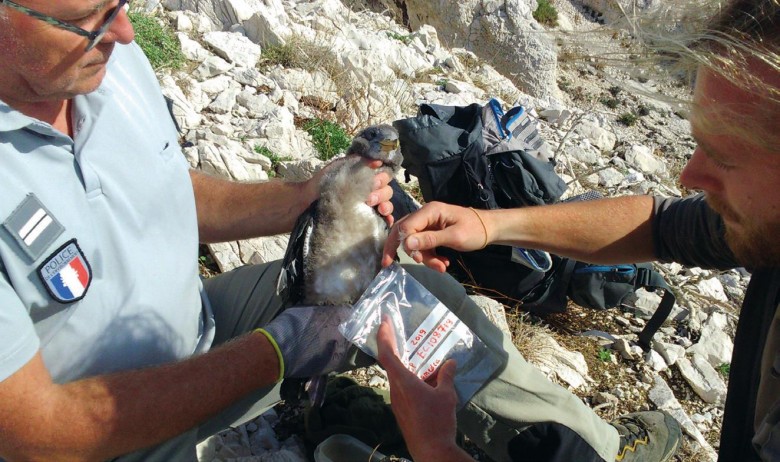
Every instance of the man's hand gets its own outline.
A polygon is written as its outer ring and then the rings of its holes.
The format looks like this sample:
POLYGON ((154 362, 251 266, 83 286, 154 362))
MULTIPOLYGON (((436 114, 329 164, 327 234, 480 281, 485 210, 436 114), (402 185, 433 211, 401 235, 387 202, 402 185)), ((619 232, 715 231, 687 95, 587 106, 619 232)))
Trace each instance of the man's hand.
POLYGON ((490 242, 485 211, 479 211, 438 202, 431 202, 400 220, 392 229, 384 247, 382 266, 389 266, 397 254, 397 247, 402 244, 407 254, 417 262, 444 273, 449 264, 449 259, 436 255, 435 247, 444 246, 460 251, 471 251, 481 249, 490 242))
POLYGON ((444 363, 436 374, 429 380, 430 384, 422 381, 399 360, 395 337, 391 323, 383 320, 377 336, 378 354, 379 363, 386 369, 390 385, 391 406, 408 448, 415 461, 420 462, 448 460, 454 462, 474 460, 457 445, 455 441, 456 433, 456 421, 455 408, 457 404, 457 396, 454 386, 454 380, 456 365, 453 359, 444 363))
MULTIPOLYGON (((393 226, 393 218, 392 214, 394 209, 391 200, 393 193, 392 187, 388 185, 393 179, 391 174, 385 169, 376 173, 371 191, 366 199, 365 203, 371 207, 375 207, 378 213, 385 218, 389 226, 393 226)), ((345 161, 346 158, 339 158, 329 163, 319 171, 310 179, 306 183, 306 190, 316 188, 316 195, 319 195, 319 186, 324 176, 339 164, 345 161)), ((365 165, 372 169, 378 169, 384 165, 381 160, 362 159, 365 165)))
MULTIPOLYGON (((375 174, 373 189, 368 198, 366 204, 376 208, 377 212, 384 217, 389 226, 393 226, 393 205, 390 201, 393 195, 393 191, 389 184, 393 177, 385 170, 375 174)), ((366 161, 368 166, 375 169, 379 168, 383 165, 381 161, 376 160, 366 161)))
POLYGON ((348 369, 347 360, 351 344, 338 330, 338 326, 350 316, 351 306, 316 306, 292 307, 285 310, 266 326, 258 331, 267 337, 274 346, 279 357, 280 369, 279 379, 286 377, 304 378, 323 374, 334 371, 342 372, 348 369))

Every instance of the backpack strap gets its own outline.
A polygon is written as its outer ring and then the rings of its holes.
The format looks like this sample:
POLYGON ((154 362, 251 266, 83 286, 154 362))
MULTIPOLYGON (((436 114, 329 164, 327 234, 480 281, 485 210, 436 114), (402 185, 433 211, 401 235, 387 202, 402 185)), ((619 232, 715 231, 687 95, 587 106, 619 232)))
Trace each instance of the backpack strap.
POLYGON ((653 315, 639 335, 638 343, 645 352, 649 351, 652 345, 652 339, 654 335, 660 328, 671 312, 675 302, 676 298, 670 287, 659 273, 649 268, 637 266, 637 276, 635 282, 635 290, 641 287, 653 291, 660 289, 664 289, 664 294, 658 307, 653 315))

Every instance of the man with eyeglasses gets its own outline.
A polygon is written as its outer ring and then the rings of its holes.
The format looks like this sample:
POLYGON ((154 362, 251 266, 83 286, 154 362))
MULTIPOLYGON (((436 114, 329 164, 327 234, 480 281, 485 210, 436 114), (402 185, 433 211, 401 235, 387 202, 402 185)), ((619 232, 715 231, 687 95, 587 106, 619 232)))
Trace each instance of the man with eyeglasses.
MULTIPOLYGON (((196 443, 233 423, 247 412, 268 407, 279 399, 277 383, 282 377, 306 377, 350 366, 348 344, 334 328, 347 309, 294 308, 279 314, 281 303, 272 287, 280 268, 278 263, 245 268, 201 283, 197 266, 198 240, 209 242, 288 232, 299 214, 317 197, 320 174, 304 183, 237 184, 190 172, 177 143, 178 136, 149 63, 133 40, 134 32, 126 12, 128 0, 0 1, 0 330, 0 460, 106 460, 122 455, 121 460, 194 461, 196 443)), ((386 216, 391 215, 389 176, 381 173, 367 202, 386 216)))
MULTIPOLYGON (((149 63, 135 43, 123 0, 0 0, 0 317, 0 457, 9 460, 58 460, 195 461, 195 443, 279 400, 278 381, 283 377, 307 377, 357 366, 360 358, 335 329, 348 312, 348 307, 298 307, 281 310, 281 301, 275 293, 279 262, 247 266, 200 282, 197 265, 197 244, 290 232, 297 216, 317 197, 322 171, 304 183, 235 184, 190 171, 177 144, 178 136, 149 63)), ((620 435, 573 394, 553 383, 527 362, 453 279, 417 264, 406 268, 505 361, 494 378, 467 401, 458 413, 460 428, 496 460, 506 460, 509 440, 524 434, 525 447, 583 460, 611 460, 618 451, 620 435)), ((662 432, 643 428, 654 436, 642 448, 670 454, 679 442, 679 428, 665 422, 669 415, 644 412, 662 432)), ((378 174, 367 202, 391 221, 389 175, 378 174)))

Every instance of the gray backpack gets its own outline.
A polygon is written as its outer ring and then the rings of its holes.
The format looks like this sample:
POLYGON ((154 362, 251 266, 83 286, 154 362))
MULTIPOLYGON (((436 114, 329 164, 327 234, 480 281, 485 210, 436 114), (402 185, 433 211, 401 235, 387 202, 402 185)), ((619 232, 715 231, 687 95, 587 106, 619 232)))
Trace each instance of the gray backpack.
MULTIPOLYGON (((520 105, 505 112, 494 98, 485 105, 473 104, 466 106, 421 105, 416 117, 395 121, 393 125, 398 131, 406 174, 417 177, 424 199, 483 209, 512 208, 557 203, 566 189, 565 183, 554 171, 555 163, 546 144, 539 135, 534 121, 520 105)), ((675 301, 673 294, 661 276, 648 265, 593 265, 533 250, 491 244, 480 251, 460 252, 441 247, 436 251, 453 261, 448 271, 461 282, 482 290, 489 295, 511 305, 521 301, 521 309, 538 314, 544 314, 565 311, 568 299, 587 308, 600 309, 612 308, 622 303, 640 287, 666 290, 659 308, 640 335, 640 344, 647 349, 654 334, 670 313, 675 301)), ((601 197, 591 194, 577 197, 573 200, 584 200, 601 197)))

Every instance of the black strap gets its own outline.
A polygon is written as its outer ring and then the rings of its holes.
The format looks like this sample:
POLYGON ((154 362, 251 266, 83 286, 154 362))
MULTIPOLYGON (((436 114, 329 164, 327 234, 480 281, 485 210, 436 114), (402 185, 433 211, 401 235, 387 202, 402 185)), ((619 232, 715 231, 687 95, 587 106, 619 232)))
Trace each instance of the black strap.
POLYGON ((650 269, 637 267, 637 277, 635 281, 635 289, 642 287, 654 291, 657 289, 664 289, 664 294, 658 307, 653 315, 639 335, 638 343, 646 353, 652 346, 652 339, 654 335, 660 328, 671 312, 675 302, 676 298, 671 289, 660 274, 650 269))

